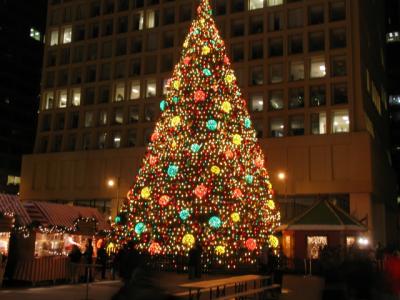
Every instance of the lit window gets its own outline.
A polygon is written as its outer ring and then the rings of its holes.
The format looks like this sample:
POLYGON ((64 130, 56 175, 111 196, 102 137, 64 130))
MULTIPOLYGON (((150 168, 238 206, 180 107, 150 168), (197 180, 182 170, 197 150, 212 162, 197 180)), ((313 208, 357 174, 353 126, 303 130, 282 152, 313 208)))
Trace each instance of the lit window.
POLYGON ((304 62, 302 61, 299 61, 295 62, 291 62, 290 65, 290 80, 293 81, 304 80, 304 62))
POLYGON ((102 126, 107 125, 108 113, 106 110, 102 110, 101 112, 100 110, 99 117, 99 121, 98 121, 100 126, 102 126))
POLYGON ((114 124, 119 125, 123 124, 123 118, 124 120, 123 112, 123 108, 116 108, 114 112, 114 124))
POLYGON ((71 43, 72 39, 72 26, 67 26, 62 29, 62 43, 65 44, 71 43))
POLYGON ((313 57, 312 59, 311 57, 310 72, 310 78, 320 78, 325 77, 326 73, 326 68, 325 59, 322 57, 313 57))
POLYGON ((400 106, 400 95, 390 95, 389 98, 389 104, 391 105, 400 106))
POLYGON ((326 103, 326 89, 324 85, 319 85, 321 86, 311 86, 310 89, 309 102, 311 107, 315 107, 324 106, 326 103))
POLYGON ((41 33, 37 30, 33 28, 31 28, 30 31, 30 37, 37 41, 41 41, 41 33))
POLYGON ((156 23, 156 15, 154 10, 149 10, 151 11, 147 11, 146 16, 146 28, 154 28, 156 23))
POLYGON ((143 30, 144 22, 144 13, 145 12, 141 11, 135 14, 134 13, 133 20, 133 30, 143 30))
POLYGON ((283 118, 271 118, 270 121, 270 136, 273 137, 283 137, 284 135, 284 128, 285 130, 284 122, 283 118))
POLYGON ((78 87, 78 89, 73 89, 72 94, 72 106, 79 106, 81 102, 81 91, 78 87))
POLYGON ((326 134, 326 113, 324 112, 320 112, 322 113, 315 113, 311 114, 311 134, 316 135, 322 134, 326 134))
POLYGON ((65 108, 67 105, 67 90, 63 90, 58 92, 58 108, 65 108))
POLYGON ((105 149, 106 145, 107 135, 107 133, 100 133, 98 137, 98 149, 105 149))
POLYGON ((346 239, 346 247, 349 248, 355 246, 356 242, 356 237, 352 236, 347 236, 346 239))
POLYGON ((7 177, 7 185, 19 185, 21 182, 21 178, 17 176, 9 175, 7 177))
POLYGON ((349 132, 350 130, 350 122, 348 110, 337 110, 339 111, 334 111, 332 117, 332 133, 336 133, 349 132))
POLYGON ((274 91, 270 91, 269 94, 269 110, 272 111, 278 110, 282 110, 284 107, 283 91, 281 90, 278 90, 274 91))
POLYGON ((131 130, 129 130, 128 133, 127 142, 129 147, 133 147, 137 145, 137 130, 135 129, 131 130))
POLYGON ((283 81, 283 64, 274 64, 269 66, 269 82, 272 83, 279 83, 283 81))
POLYGON ((167 95, 169 89, 170 83, 170 79, 164 79, 163 82, 163 95, 167 95))
POLYGON ((116 83, 115 89, 114 102, 117 102, 124 101, 125 97, 125 84, 123 83, 118 83, 117 85, 116 83))
POLYGON ((292 136, 299 136, 304 135, 305 130, 304 129, 304 116, 300 115, 295 115, 297 116, 290 116, 289 121, 289 134, 292 136))
POLYGON ((112 138, 113 144, 113 148, 120 148, 121 146, 121 142, 122 138, 121 137, 121 133, 119 132, 114 132, 113 135, 113 140, 112 138))
POLYGON ((249 0, 249 10, 253 10, 263 8, 264 0, 249 0))
POLYGON ((328 243, 327 236, 308 236, 307 239, 307 250, 308 258, 313 259, 318 259, 320 256, 321 249, 322 249, 329 244, 328 243))
POLYGON ((302 108, 304 107, 304 88, 291 88, 289 91, 289 105, 288 103, 289 109, 293 109, 302 108))
POLYGON ((85 116, 84 125, 86 127, 92 127, 94 124, 94 113, 91 111, 87 111, 89 112, 85 112, 85 116))
POLYGON ((156 95, 156 80, 152 79, 148 80, 147 79, 146 86, 146 98, 155 97, 156 95))
POLYGON ((10 232, 0 232, 0 253, 4 254, 7 258, 8 255, 9 247, 10 236, 10 232))
POLYGON ((267 0, 267 6, 274 6, 281 5, 283 4, 283 0, 267 0))
POLYGON ((52 92, 50 93, 45 93, 45 98, 44 109, 52 109, 54 106, 54 96, 52 92))
POLYGON ((140 97, 140 81, 136 80, 137 81, 132 81, 131 85, 130 100, 139 99, 140 97))
POLYGON ((400 33, 396 31, 394 32, 387 33, 386 39, 388 43, 397 42, 399 42, 400 40, 400 33))
POLYGON ((139 121, 139 106, 135 105, 130 107, 129 108, 129 115, 128 122, 131 123, 135 123, 139 121))
POLYGON ((59 34, 58 29, 55 29, 51 31, 50 36, 50 46, 58 45, 59 39, 59 34))
POLYGON ((261 95, 252 95, 250 96, 251 106, 251 110, 254 112, 259 112, 263 111, 263 96, 261 95))

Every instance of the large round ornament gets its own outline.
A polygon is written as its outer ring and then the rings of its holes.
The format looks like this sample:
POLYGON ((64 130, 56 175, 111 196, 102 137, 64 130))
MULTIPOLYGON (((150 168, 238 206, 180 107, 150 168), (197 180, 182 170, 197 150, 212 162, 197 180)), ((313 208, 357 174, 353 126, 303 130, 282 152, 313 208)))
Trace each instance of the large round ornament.
POLYGON ((142 222, 140 222, 135 225, 135 229, 134 229, 136 233, 136 234, 140 235, 141 234, 145 231, 146 228, 144 223, 142 222))
POLYGON ((142 187, 141 193, 141 197, 146 200, 148 200, 150 198, 151 194, 151 189, 148 187, 144 187, 143 189, 142 187))
POLYGON ((234 134, 232 140, 233 144, 238 145, 240 145, 242 141, 242 139, 241 135, 237 134, 234 134))
POLYGON ((180 116, 176 116, 172 118, 171 121, 171 125, 172 127, 176 127, 180 124, 181 120, 180 116))
POLYGON ((199 144, 195 143, 191 145, 191 150, 193 153, 197 153, 200 149, 201 147, 199 144))
POLYGON ((203 184, 201 184, 196 187, 194 192, 197 197, 201 199, 206 195, 208 191, 207 187, 203 184))
POLYGON ((175 80, 173 83, 173 87, 176 91, 177 90, 180 88, 180 81, 179 80, 175 80))
POLYGON ((160 206, 164 206, 168 205, 169 201, 170 203, 170 197, 168 195, 164 195, 160 197, 159 200, 159 204, 160 206))
POLYGON ((225 252, 225 247, 221 245, 218 245, 215 249, 216 256, 217 255, 223 255, 225 252))
POLYGON ((240 217, 239 213, 235 212, 231 214, 231 218, 234 223, 236 223, 240 221, 240 217))
POLYGON ((160 109, 162 112, 166 110, 165 109, 167 108, 167 102, 164 100, 163 99, 160 103, 160 109))
POLYGON ((182 220, 187 220, 189 218, 190 214, 188 209, 184 209, 180 211, 179 215, 182 220))
POLYGON ((247 129, 251 128, 251 124, 252 124, 251 120, 248 118, 247 117, 244 121, 244 125, 246 129, 247 129))
POLYGON ((218 124, 216 120, 212 119, 207 121, 207 125, 206 125, 209 130, 214 131, 217 129, 218 124))
POLYGON ((231 111, 232 107, 230 103, 231 102, 225 101, 224 101, 221 106, 221 110, 226 113, 229 113, 231 111))
POLYGON ((195 102, 205 101, 204 100, 206 99, 206 95, 204 91, 200 90, 199 90, 195 92, 194 97, 195 102))
POLYGON ((214 216, 209 219, 209 225, 213 228, 218 229, 222 224, 222 223, 219 217, 215 216, 214 216))
POLYGON ((150 245, 148 250, 151 255, 153 255, 160 254, 161 252, 161 247, 159 243, 157 242, 152 242, 151 245, 150 245))
POLYGON ((274 210, 276 206, 275 207, 275 202, 272 200, 268 200, 267 203, 266 203, 269 209, 274 210))
POLYGON ((173 178, 178 174, 179 168, 177 165, 172 164, 170 165, 169 166, 167 172, 168 175, 173 178))
POLYGON ((211 167, 211 172, 216 175, 220 174, 220 170, 221 171, 219 167, 214 165, 214 166, 211 167))
POLYGON ((251 238, 250 238, 246 240, 245 244, 247 249, 251 251, 255 250, 257 247, 257 243, 255 239, 251 238))
POLYGON ((276 249, 277 247, 278 249, 279 244, 279 240, 276 236, 272 235, 271 234, 268 238, 268 242, 271 247, 276 249))
POLYGON ((189 234, 185 234, 182 239, 182 244, 183 244, 188 247, 192 247, 194 244, 195 243, 195 239, 193 235, 188 233, 189 234))
POLYGON ((241 189, 237 188, 235 189, 234 189, 233 193, 233 197, 236 198, 242 198, 243 196, 243 191, 242 193, 241 189))

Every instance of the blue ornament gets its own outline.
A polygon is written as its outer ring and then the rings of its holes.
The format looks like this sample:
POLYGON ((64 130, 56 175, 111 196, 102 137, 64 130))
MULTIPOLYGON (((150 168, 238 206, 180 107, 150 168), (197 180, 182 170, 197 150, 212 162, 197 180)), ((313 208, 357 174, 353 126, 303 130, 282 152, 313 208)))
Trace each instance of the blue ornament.
POLYGON ((214 216, 209 219, 209 225, 214 228, 219 228, 222 224, 222 223, 219 217, 215 216, 214 216))
POLYGON ((178 103, 179 99, 179 97, 175 96, 172 98, 172 100, 174 103, 178 103))
POLYGON ((207 128, 212 131, 215 131, 216 130, 218 125, 217 121, 213 120, 213 119, 209 120, 207 122, 207 128))
POLYGON ((248 118, 247 117, 244 121, 244 124, 245 128, 249 129, 250 128, 252 123, 250 119, 248 118))
POLYGON ((161 111, 165 111, 165 110, 167 106, 167 102, 164 100, 163 99, 160 103, 160 109, 161 111))
POLYGON ((120 216, 116 216, 115 219, 115 223, 120 223, 121 221, 121 217, 120 216))
POLYGON ((136 224, 135 228, 135 232, 139 235, 144 232, 145 228, 145 224, 141 222, 140 222, 136 224))
POLYGON ((188 210, 189 209, 184 209, 180 211, 179 215, 182 220, 185 220, 189 218, 190 214, 188 210))
POLYGON ((169 176, 173 178, 177 175, 179 168, 178 166, 171 164, 170 166, 169 164, 168 170, 167 172, 169 176))
POLYGON ((203 69, 203 74, 207 76, 211 76, 212 74, 210 70, 206 68, 203 69))
POLYGON ((245 179, 248 184, 252 184, 254 179, 255 178, 251 175, 249 174, 245 176, 245 179))
POLYGON ((202 146, 196 143, 195 143, 191 145, 191 151, 195 153, 197 153, 200 149, 201 147, 202 146))

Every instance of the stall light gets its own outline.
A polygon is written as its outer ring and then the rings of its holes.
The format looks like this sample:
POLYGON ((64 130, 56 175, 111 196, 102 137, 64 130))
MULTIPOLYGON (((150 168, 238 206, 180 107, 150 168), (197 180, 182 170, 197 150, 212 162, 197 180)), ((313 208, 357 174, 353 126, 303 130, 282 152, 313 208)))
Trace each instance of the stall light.
POLYGON ((369 239, 364 237, 360 237, 358 240, 358 244, 361 246, 367 246, 369 243, 369 239))

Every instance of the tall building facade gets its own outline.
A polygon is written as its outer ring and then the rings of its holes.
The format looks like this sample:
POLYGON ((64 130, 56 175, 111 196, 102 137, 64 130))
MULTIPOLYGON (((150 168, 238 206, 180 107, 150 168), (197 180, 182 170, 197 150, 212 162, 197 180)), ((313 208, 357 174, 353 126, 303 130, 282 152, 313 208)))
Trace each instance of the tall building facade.
MULTIPOLYGON (((249 107, 258 136, 267 156, 267 163, 281 207, 283 222, 299 213, 318 199, 331 199, 369 227, 370 239, 386 243, 396 240, 395 179, 390 160, 389 135, 385 72, 384 4, 378 0, 214 0, 213 5, 215 18, 230 55, 238 81, 249 107)), ((172 69, 180 57, 181 46, 197 7, 197 1, 139 0, 54 0, 49 3, 39 120, 34 154, 24 156, 21 189, 22 200, 41 200, 94 206, 113 216, 135 177, 160 110, 159 104, 172 69)))

